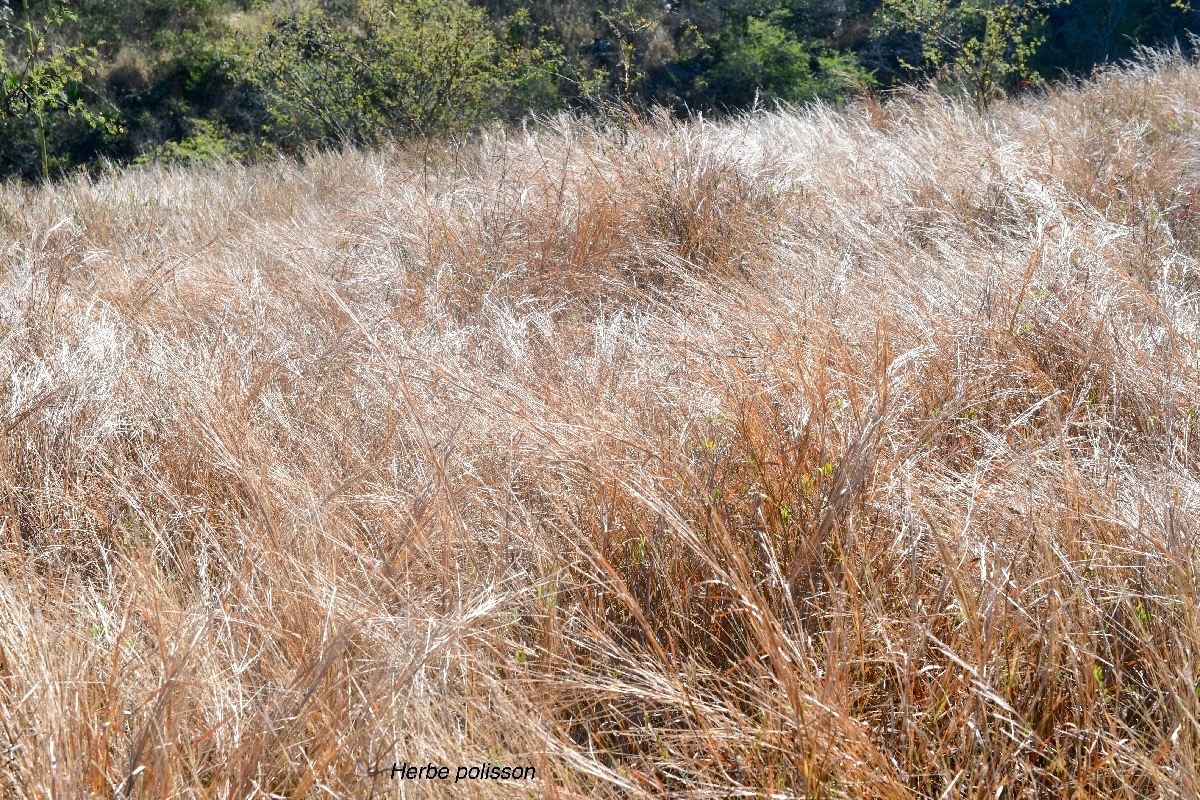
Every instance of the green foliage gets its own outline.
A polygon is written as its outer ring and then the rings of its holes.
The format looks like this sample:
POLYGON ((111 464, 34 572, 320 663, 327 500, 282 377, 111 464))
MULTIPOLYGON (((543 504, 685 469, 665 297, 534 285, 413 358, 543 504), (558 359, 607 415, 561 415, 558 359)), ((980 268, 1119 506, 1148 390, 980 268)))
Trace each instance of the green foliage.
POLYGON ((229 160, 235 154, 237 139, 231 132, 208 120, 198 119, 190 121, 191 131, 181 139, 168 141, 146 151, 135 159, 134 164, 159 163, 169 165, 205 166, 216 166, 229 160))
POLYGON ((557 66, 563 62, 563 45, 556 39, 552 28, 534 23, 527 9, 519 9, 513 14, 503 17, 496 24, 501 45, 497 67, 504 91, 495 99, 500 115, 507 119, 519 119, 533 110, 558 110, 562 104, 562 97, 558 87, 557 66))
POLYGON ((0 31, 3 35, 3 52, 0 61, 0 120, 28 122, 36 129, 41 178, 49 181, 51 162, 48 146, 47 116, 56 111, 79 117, 93 127, 113 127, 104 116, 91 110, 82 98, 81 89, 85 77, 95 72, 96 50, 83 44, 71 46, 60 44, 51 36, 76 17, 64 4, 54 3, 40 22, 35 20, 27 5, 23 9, 21 23, 14 23, 12 9, 6 3, 0 6, 0 31))
POLYGON ((625 100, 635 97, 644 86, 648 78, 647 68, 650 48, 662 26, 662 21, 641 3, 634 0, 623 0, 609 9, 598 8, 597 16, 604 26, 608 36, 602 38, 606 43, 602 51, 609 56, 610 69, 601 68, 597 74, 610 77, 612 86, 617 96, 625 100))
POLYGON ((256 37, 249 41, 243 74, 265 95, 268 112, 267 132, 290 145, 310 141, 339 141, 366 144, 392 134, 410 132, 431 133, 462 129, 486 118, 493 109, 499 84, 500 46, 483 11, 462 0, 355 0, 341 17, 319 6, 309 6, 291 14, 272 14, 256 37))
POLYGON ((144 52, 160 52, 170 50, 175 37, 185 33, 219 34, 217 23, 225 5, 219 0, 74 0, 78 30, 90 41, 107 43, 98 47, 104 57, 112 58, 121 47, 134 43, 144 52))
POLYGON ((805 42, 781 24, 781 13, 764 17, 750 17, 740 26, 730 26, 713 47, 711 59, 688 92, 689 106, 697 108, 739 109, 758 103, 770 104, 779 101, 796 104, 816 98, 833 99, 872 83, 871 77, 857 65, 852 56, 837 52, 816 42, 805 42))
POLYGON ((721 25, 716 2, 667 3, 650 0, 613 0, 590 4, 577 0, 484 0, 482 4, 495 20, 524 15, 542 34, 542 40, 553 43, 541 71, 552 81, 559 103, 592 111, 631 106, 642 107, 652 104, 675 105, 684 82, 690 77, 681 61, 694 58, 709 47, 709 39, 721 25))
POLYGON ((36 179, 101 162, 215 162, 318 142, 374 143, 396 137, 452 134, 495 119, 517 121, 529 114, 564 109, 595 113, 666 107, 678 114, 735 112, 759 104, 836 100, 874 87, 933 80, 944 89, 963 92, 982 109, 995 97, 1064 73, 1085 74, 1096 64, 1131 56, 1136 43, 1170 46, 1200 29, 1200 14, 1179 0, 1017 0, 493 0, 0 0, 0 175, 36 179))
POLYGON ((963 88, 979 108, 985 108, 998 93, 1023 82, 1028 83, 1038 78, 1031 61, 1044 40, 1042 35, 1047 9, 1066 0, 883 0, 883 27, 905 31, 920 38, 921 63, 903 63, 911 72, 928 76, 940 82, 949 81, 963 88))

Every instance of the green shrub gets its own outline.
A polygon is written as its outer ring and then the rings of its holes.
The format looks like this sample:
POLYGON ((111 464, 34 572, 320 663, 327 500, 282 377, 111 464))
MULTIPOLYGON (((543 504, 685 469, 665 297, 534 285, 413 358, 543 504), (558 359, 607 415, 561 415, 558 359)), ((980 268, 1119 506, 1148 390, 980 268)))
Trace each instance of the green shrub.
POLYGON ((228 130, 210 121, 202 119, 189 120, 190 132, 181 138, 169 141, 149 149, 137 158, 134 163, 141 165, 159 163, 168 165, 205 166, 216 166, 229 160, 237 151, 237 138, 228 130))
POLYGON ((389 134, 412 132, 431 133, 465 128, 487 117, 495 106, 500 80, 498 61, 500 46, 484 12, 463 0, 354 0, 343 18, 319 6, 307 6, 293 13, 272 15, 248 44, 245 73, 267 98, 267 132, 284 143, 297 144, 309 141, 342 141, 367 144, 389 134))
POLYGON ((840 52, 820 41, 805 41, 796 32, 785 26, 783 12, 758 17, 753 16, 732 22, 715 41, 685 95, 690 107, 730 110, 749 107, 756 102, 770 104, 775 102, 800 103, 817 98, 834 99, 873 83, 871 76, 858 65, 853 55, 840 52))
POLYGON ((943 84, 957 85, 969 95, 978 108, 984 108, 1002 91, 1039 78, 1032 65, 1033 57, 1044 40, 1042 35, 1047 9, 1067 0, 883 0, 882 29, 906 31, 920 39, 921 64, 903 64, 911 74, 923 74, 943 84))

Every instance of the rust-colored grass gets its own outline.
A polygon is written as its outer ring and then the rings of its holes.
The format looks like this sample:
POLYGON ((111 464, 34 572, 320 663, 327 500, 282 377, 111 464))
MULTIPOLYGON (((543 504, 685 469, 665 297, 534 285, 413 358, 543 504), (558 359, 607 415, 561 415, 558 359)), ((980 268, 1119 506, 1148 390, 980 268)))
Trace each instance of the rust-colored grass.
POLYGON ((218 171, 153 171, 0 192, 0 796, 17 798, 500 797, 1192 798, 1200 795, 1200 419, 1200 68, 1161 55, 1042 98, 998 105, 984 118, 932 96, 681 125, 653 119, 614 128, 562 119, 446 152, 349 153, 218 171), (394 781, 388 769, 400 763, 534 765, 535 781, 394 781))

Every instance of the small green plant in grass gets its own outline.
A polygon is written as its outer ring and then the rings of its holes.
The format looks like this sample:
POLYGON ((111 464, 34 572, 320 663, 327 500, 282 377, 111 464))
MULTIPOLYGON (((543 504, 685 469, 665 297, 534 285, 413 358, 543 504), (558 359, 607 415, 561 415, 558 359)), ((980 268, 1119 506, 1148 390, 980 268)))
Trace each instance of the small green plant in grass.
POLYGON ((557 599, 554 591, 543 585, 538 585, 536 589, 537 598, 544 604, 547 609, 553 609, 557 604, 557 599))

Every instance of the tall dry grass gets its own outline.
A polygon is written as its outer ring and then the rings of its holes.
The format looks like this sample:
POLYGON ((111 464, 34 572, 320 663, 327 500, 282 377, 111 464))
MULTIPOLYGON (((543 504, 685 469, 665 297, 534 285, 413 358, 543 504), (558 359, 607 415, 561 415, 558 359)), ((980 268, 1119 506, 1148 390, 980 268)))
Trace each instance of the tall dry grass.
POLYGON ((1200 795, 1199 473, 1200 69, 1162 55, 1080 86, 977 116, 931 96, 683 126, 654 119, 618 129, 565 120, 443 153, 352 153, 252 168, 145 172, 0 193, 2 414, 0 588, 0 795, 23 798, 538 796, 554 797, 1185 798, 1200 795), (466 764, 535 765, 536 781, 448 783, 391 780, 392 762, 466 764))

